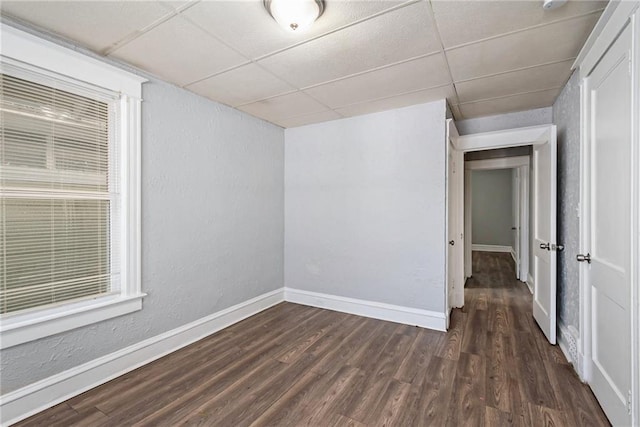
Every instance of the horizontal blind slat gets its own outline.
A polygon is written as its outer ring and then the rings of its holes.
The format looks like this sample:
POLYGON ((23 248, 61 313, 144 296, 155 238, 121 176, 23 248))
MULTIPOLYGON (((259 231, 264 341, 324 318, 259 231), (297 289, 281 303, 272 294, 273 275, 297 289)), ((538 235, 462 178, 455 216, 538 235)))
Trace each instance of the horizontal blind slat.
POLYGON ((78 299, 109 294, 119 287, 119 259, 117 251, 117 233, 112 235, 112 219, 119 216, 117 170, 113 161, 117 153, 110 142, 115 129, 114 108, 101 95, 94 99, 64 90, 65 84, 52 79, 40 79, 36 82, 0 73, 0 199, 1 219, 0 272, 0 315, 78 299))

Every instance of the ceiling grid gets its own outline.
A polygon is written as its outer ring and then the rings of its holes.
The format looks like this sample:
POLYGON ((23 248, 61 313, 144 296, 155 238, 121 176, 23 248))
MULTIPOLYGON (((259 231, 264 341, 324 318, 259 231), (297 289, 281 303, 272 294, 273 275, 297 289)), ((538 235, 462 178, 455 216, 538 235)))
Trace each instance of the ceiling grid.
POLYGON ((260 0, 218 1, 106 1, 88 2, 66 1, 3 1, 0 5, 2 15, 57 35, 106 56, 123 61, 186 89, 284 127, 291 127, 411 105, 446 98, 455 117, 459 119, 506 113, 551 105, 570 76, 572 63, 606 5, 606 1, 570 0, 560 9, 544 11, 541 0, 488 1, 412 0, 325 0, 325 12, 306 33, 298 34, 285 33, 271 18, 260 0))

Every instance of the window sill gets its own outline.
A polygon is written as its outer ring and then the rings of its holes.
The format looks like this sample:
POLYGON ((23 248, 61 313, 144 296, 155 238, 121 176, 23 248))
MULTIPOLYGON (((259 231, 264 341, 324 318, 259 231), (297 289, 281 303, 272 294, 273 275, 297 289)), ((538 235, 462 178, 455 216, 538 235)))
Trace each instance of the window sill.
POLYGON ((40 311, 13 316, 0 320, 0 349, 4 349, 59 333, 95 323, 136 311, 141 310, 143 297, 147 294, 140 294, 126 297, 120 296, 109 296, 87 301, 82 301, 63 305, 40 311))

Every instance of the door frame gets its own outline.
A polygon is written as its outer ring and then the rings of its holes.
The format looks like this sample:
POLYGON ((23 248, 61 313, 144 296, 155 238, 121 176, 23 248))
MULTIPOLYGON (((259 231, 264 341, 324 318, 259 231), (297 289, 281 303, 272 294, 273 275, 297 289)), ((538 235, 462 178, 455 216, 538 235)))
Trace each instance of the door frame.
POLYGON ((455 148, 455 141, 460 137, 453 119, 447 119, 446 179, 445 198, 446 196, 445 231, 445 301, 447 313, 447 328, 448 328, 451 309, 455 307, 460 309, 464 304, 464 291, 460 292, 464 287, 465 280, 464 273, 464 161, 464 153, 455 148), (449 168, 449 157, 450 153, 454 156, 458 167, 458 173, 454 175, 454 180, 450 183, 449 168), (454 259, 449 258, 449 237, 451 233, 455 236, 453 249, 454 259), (454 224, 449 224, 449 215, 452 204, 456 212, 454 224), (454 277, 450 278, 449 269, 451 262, 454 267, 454 277), (453 200, 449 197, 451 188, 453 192, 453 200))
MULTIPOLYGON (((630 24, 633 28, 632 40, 640 40, 640 0, 609 4, 603 13, 604 17, 590 36, 575 62, 573 68, 578 68, 580 81, 581 111, 580 183, 579 251, 584 254, 590 250, 589 234, 590 220, 590 189, 589 182, 591 164, 590 151, 591 124, 589 120, 592 100, 590 95, 589 78, 598 62, 625 27, 630 24)), ((633 43, 631 55, 632 85, 632 117, 637 117, 632 122, 632 160, 635 166, 631 168, 631 179, 632 195, 636 197, 631 202, 632 209, 630 257, 631 287, 631 397, 631 421, 634 426, 640 424, 640 262, 638 258, 640 254, 640 173, 638 169, 640 162, 640 87, 640 43, 633 43)), ((579 270, 579 287, 580 313, 579 317, 578 372, 582 380, 589 383, 592 377, 590 371, 592 339, 592 306, 588 266, 581 263, 579 270)))
POLYGON ((526 282, 529 275, 529 213, 530 179, 529 175, 530 161, 530 156, 515 156, 511 157, 479 160, 465 161, 465 204, 464 208, 465 227, 464 231, 465 239, 464 244, 465 278, 471 277, 472 273, 471 263, 472 245, 472 210, 471 171, 476 170, 516 169, 520 172, 519 189, 519 219, 520 231, 519 252, 520 262, 518 274, 519 280, 526 282))
MULTIPOLYGON (((556 133, 556 125, 540 125, 535 126, 457 136, 449 131, 446 143, 448 148, 450 140, 454 149, 462 153, 492 149, 505 148, 533 145, 542 145, 547 143, 556 133)), ((460 301, 464 302, 464 286, 458 288, 455 296, 447 290, 449 281, 447 277, 445 284, 445 302, 447 309, 452 306, 450 299, 454 298, 454 301, 460 301)), ((446 247, 447 243, 445 239, 445 254, 447 259, 445 269, 448 269, 448 251, 446 247)), ((459 189, 460 194, 464 194, 464 179, 461 183, 459 189)), ((446 179, 445 194, 448 194, 450 183, 446 179)), ((448 216, 449 205, 447 201, 446 206, 445 221, 448 216)), ((460 265, 464 266, 464 251, 462 251, 462 257, 460 265)), ((445 232, 445 238, 449 236, 448 223, 445 232)), ((456 128, 452 119, 448 119, 447 123, 449 128, 449 122, 456 128)), ((464 210, 464 197, 461 205, 464 210)), ((532 242, 530 240, 529 249, 532 242)), ((531 284, 535 287, 535 282, 531 284)), ((464 214, 463 210, 460 214, 464 214)), ((446 160, 448 162, 448 156, 446 160)))

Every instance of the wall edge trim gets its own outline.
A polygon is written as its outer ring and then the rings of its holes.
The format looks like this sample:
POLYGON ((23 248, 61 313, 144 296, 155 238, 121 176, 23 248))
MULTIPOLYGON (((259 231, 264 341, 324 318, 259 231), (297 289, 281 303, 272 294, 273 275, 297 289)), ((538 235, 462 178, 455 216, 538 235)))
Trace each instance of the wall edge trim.
POLYGON ((558 345, 562 351, 567 360, 577 372, 578 352, 578 344, 579 342, 577 334, 573 332, 574 328, 571 326, 567 327, 564 323, 558 321, 558 345))
POLYGON ((572 326, 566 326, 563 322, 559 321, 557 323, 558 330, 557 339, 560 349, 581 379, 583 378, 580 362, 581 358, 579 353, 580 343, 578 331, 572 326))
POLYGON ((472 251, 491 252, 497 252, 512 253, 513 250, 512 246, 502 245, 498 245, 476 244, 472 244, 472 251))
POLYGON ((407 307, 339 296, 302 290, 293 288, 285 287, 284 292, 285 301, 310 306, 366 317, 441 331, 447 331, 447 317, 445 313, 407 307))
POLYGON ((222 310, 207 316, 80 365, 0 396, 0 411, 2 415, 0 422, 3 426, 15 423, 100 385, 182 348, 275 305, 284 301, 284 289, 279 288, 222 310))
POLYGON ((132 345, 0 396, 0 410, 2 414, 0 422, 3 426, 13 424, 127 373, 195 342, 284 301, 388 321, 442 331, 447 331, 447 317, 444 313, 371 301, 313 292, 290 288, 279 288, 217 312, 187 324, 139 342, 132 345))
POLYGON ((534 294, 534 289, 535 285, 533 277, 529 274, 526 281, 527 286, 531 294, 534 294))

